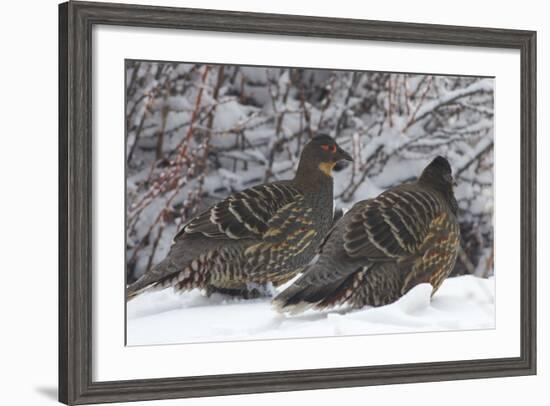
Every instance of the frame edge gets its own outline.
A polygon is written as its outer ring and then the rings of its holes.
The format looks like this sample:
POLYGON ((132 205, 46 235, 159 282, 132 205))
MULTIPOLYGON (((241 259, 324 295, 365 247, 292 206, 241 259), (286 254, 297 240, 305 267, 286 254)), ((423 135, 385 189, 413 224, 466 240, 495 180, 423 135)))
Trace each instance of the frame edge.
POLYGON ((75 2, 59 4, 59 400, 67 404, 160 399, 329 388, 525 375, 536 375, 536 66, 536 32, 431 25, 425 24, 363 21, 365 26, 361 29, 359 20, 350 20, 355 30, 348 38, 377 40, 443 44, 471 46, 488 46, 520 49, 521 66, 522 221, 521 282, 521 353, 519 358, 386 366, 382 368, 363 367, 338 369, 282 371, 263 373, 106 382, 92 382, 91 301, 91 154, 90 111, 91 101, 91 28, 93 24, 105 24, 197 29, 214 29, 233 32, 274 33, 283 26, 291 28, 287 35, 298 35, 344 37, 343 25, 346 20, 316 17, 292 16, 289 22, 275 23, 287 16, 255 13, 75 2), (265 27, 249 28, 254 19, 261 18, 270 23, 265 27), (310 32, 297 26, 304 21, 315 22, 310 32), (427 37, 444 28, 448 31, 441 39, 427 37), (206 18, 191 22, 201 13, 206 13, 206 18), (72 246, 71 241, 81 241, 81 246, 72 246), (175 10, 184 18, 178 21, 175 10), (237 21, 244 21, 239 30, 237 21), (319 25, 326 20, 327 26, 319 25), (149 20, 149 14, 156 17, 149 20), (212 16, 212 22, 205 21, 212 16))
POLYGON ((537 203, 536 170, 537 165, 536 142, 537 134, 536 109, 537 93, 537 55, 537 31, 527 31, 523 37, 523 42, 520 49, 521 79, 521 137, 521 228, 521 291, 522 295, 521 322, 522 329, 521 346, 522 357, 526 361, 526 375, 537 375, 537 360, 536 356, 537 342, 536 313, 537 283, 536 272, 537 265, 536 256, 536 248, 537 225, 536 221, 537 203))
POLYGON ((70 376, 69 354, 68 313, 69 308, 68 295, 68 280, 69 274, 67 257, 68 253, 68 190, 67 186, 68 178, 68 121, 69 117, 68 112, 68 18, 69 3, 65 2, 58 5, 58 90, 59 94, 58 107, 58 191, 59 195, 58 208, 58 225, 59 229, 58 250, 58 286, 59 290, 58 329, 58 400, 63 403, 68 404, 70 399, 69 390, 71 383, 70 376))

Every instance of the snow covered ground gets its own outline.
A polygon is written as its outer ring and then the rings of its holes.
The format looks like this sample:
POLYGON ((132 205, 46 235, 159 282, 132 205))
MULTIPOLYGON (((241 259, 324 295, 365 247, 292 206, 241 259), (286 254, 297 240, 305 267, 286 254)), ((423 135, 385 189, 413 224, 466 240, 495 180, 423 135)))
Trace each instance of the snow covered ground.
POLYGON ((431 286, 427 284, 418 285, 398 301, 387 306, 350 311, 343 309, 322 312, 310 310, 299 316, 280 315, 271 309, 270 299, 243 300, 215 294, 208 299, 197 290, 176 295, 170 288, 163 291, 143 294, 127 304, 127 345, 148 345, 266 339, 333 336, 457 330, 488 329, 495 327, 495 287, 494 278, 484 279, 472 276, 462 276, 446 280, 436 294, 431 299, 431 286))

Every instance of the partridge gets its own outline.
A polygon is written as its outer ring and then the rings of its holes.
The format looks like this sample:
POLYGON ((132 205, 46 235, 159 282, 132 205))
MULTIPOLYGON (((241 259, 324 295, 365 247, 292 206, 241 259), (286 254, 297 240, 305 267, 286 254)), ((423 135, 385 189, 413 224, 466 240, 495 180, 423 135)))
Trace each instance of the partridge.
POLYGON ((375 198, 358 202, 333 227, 320 247, 320 254, 317 262, 309 266, 297 280, 274 299, 274 306, 281 312, 299 313, 309 308, 319 309, 342 305, 355 309, 367 306, 380 306, 394 302, 417 284, 431 283, 433 295, 454 267, 460 243, 460 232, 457 220, 457 202, 454 196, 452 172, 449 162, 444 157, 436 157, 424 170, 416 182, 397 186, 386 191, 375 198))
POLYGON ((176 290, 183 291, 197 288, 205 290, 207 294, 218 292, 245 297, 257 296, 258 288, 270 283, 277 286, 289 280, 299 273, 314 257, 322 240, 331 227, 333 216, 333 185, 332 170, 339 160, 352 160, 351 156, 346 152, 328 135, 320 135, 313 138, 303 149, 294 179, 258 185, 231 195, 190 220, 176 235, 165 259, 152 268, 127 288, 127 299, 131 298, 144 291, 172 287, 176 290))

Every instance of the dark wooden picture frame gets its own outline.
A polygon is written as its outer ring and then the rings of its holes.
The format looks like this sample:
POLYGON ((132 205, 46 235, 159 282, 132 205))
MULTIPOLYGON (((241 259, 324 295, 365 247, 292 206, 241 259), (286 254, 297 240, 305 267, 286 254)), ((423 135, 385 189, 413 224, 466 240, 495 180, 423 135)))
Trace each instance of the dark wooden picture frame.
POLYGON ((434 381, 536 374, 536 32, 526 31, 297 16, 81 2, 70 2, 59 5, 59 401, 68 404, 78 404, 207 396, 434 381), (508 358, 359 367, 320 369, 140 380, 94 382, 92 378, 92 189, 92 76, 92 27, 97 24, 317 37, 516 49, 520 51, 521 67, 521 249, 521 352, 518 358, 508 358))

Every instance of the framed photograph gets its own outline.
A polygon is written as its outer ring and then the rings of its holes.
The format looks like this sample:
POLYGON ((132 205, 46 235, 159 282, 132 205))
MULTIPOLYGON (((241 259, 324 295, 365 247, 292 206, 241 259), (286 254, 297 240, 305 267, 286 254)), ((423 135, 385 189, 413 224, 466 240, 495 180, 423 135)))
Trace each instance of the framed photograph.
POLYGON ((70 404, 177 398, 536 374, 536 77, 535 32, 512 30, 98 3, 68 2, 59 7, 59 177, 59 304, 59 401, 70 404))

